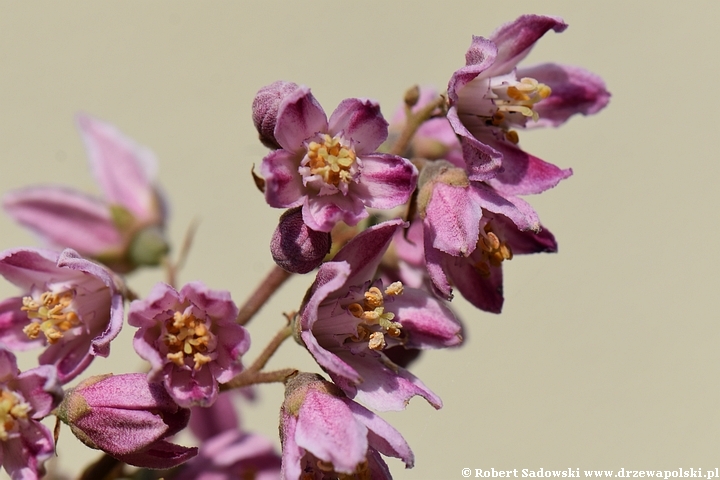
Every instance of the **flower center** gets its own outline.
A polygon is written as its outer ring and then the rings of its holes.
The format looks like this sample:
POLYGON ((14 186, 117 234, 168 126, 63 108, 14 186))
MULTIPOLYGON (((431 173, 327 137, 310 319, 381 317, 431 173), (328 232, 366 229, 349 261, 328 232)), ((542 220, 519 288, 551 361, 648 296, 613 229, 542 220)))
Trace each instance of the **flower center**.
POLYGON ((386 296, 395 296, 403 294, 403 286, 401 282, 394 282, 387 287, 384 293, 377 287, 371 287, 364 294, 364 303, 352 303, 346 308, 353 316, 361 320, 357 327, 357 337, 353 340, 360 341, 368 341, 368 347, 373 350, 383 350, 386 346, 385 334, 391 337, 398 337, 401 333, 402 324, 394 321, 395 313, 385 311, 384 301, 386 296))
POLYGON ((71 307, 72 301, 75 296, 74 291, 66 291, 55 293, 47 291, 34 298, 30 296, 23 297, 21 311, 26 311, 31 323, 23 328, 23 332, 31 339, 36 339, 42 331, 49 344, 54 344, 63 337, 63 333, 79 324, 80 320, 77 314, 71 307))
POLYGON ((180 367, 184 366, 186 357, 191 358, 194 363, 194 369, 198 370, 205 364, 213 359, 207 354, 209 345, 214 339, 214 335, 207 326, 204 320, 197 319, 195 316, 189 313, 183 313, 176 311, 172 319, 168 319, 165 324, 167 332, 164 341, 169 351, 165 357, 180 367))
POLYGON ((491 88, 494 103, 497 108, 497 112, 493 115, 492 122, 495 126, 500 126, 508 120, 507 115, 517 114, 531 118, 536 122, 539 118, 538 113, 533 110, 535 104, 548 97, 551 93, 550 87, 544 84, 540 83, 534 78, 524 77, 519 82, 509 83, 504 81, 496 85, 492 85, 491 88))
POLYGON ((475 252, 480 252, 480 259, 472 265, 480 272, 480 274, 486 277, 491 273, 490 267, 500 267, 504 260, 511 260, 513 256, 512 250, 508 244, 501 241, 497 235, 492 230, 490 222, 488 222, 482 230, 475 252))
POLYGON ((331 137, 325 133, 322 143, 310 142, 307 147, 307 153, 302 162, 299 170, 303 178, 304 184, 313 183, 318 183, 322 194, 323 186, 326 190, 330 187, 328 193, 333 193, 339 189, 345 194, 347 190, 347 184, 353 180, 357 171, 356 154, 351 146, 345 145, 341 136, 331 137))
POLYGON ((0 441, 6 441, 10 433, 16 430, 16 421, 21 420, 26 420, 31 409, 30 405, 27 403, 16 393, 3 388, 0 392, 0 441))

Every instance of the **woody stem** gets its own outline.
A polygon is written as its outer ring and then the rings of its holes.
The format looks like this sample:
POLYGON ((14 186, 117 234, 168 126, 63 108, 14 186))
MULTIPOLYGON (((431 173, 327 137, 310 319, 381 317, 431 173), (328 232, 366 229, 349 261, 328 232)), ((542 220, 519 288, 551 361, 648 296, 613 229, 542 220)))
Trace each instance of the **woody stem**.
POLYGON ((426 121, 432 117, 435 110, 444 108, 445 100, 444 96, 440 96, 434 101, 429 103, 416 112, 413 112, 411 107, 406 105, 405 114, 406 112, 406 123, 400 136, 388 153, 395 155, 402 155, 407 149, 410 142, 420 126, 426 121))
POLYGON ((236 321, 240 325, 246 325, 252 318, 277 290, 292 274, 275 265, 258 287, 249 297, 241 308, 236 321))

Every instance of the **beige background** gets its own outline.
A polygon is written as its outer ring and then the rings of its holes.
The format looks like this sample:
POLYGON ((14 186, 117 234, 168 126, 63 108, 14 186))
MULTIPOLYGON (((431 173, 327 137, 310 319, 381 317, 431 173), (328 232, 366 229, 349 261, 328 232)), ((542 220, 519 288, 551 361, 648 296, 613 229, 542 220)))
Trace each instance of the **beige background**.
MULTIPOLYGON (((240 303, 272 264, 267 245, 280 211, 268 208, 254 187, 248 170, 266 154, 249 119, 254 92, 277 78, 308 84, 329 114, 343 97, 377 98, 390 115, 406 88, 417 82, 444 87, 453 71, 461 65, 472 34, 485 35, 524 12, 561 15, 571 26, 565 33, 543 37, 525 64, 553 61, 581 65, 603 76, 614 98, 599 116, 574 119, 563 128, 522 134, 523 147, 542 158, 575 171, 574 176, 540 198, 529 198, 560 242, 560 254, 517 258, 506 266, 506 307, 501 317, 479 312, 458 298, 453 304, 467 325, 467 342, 461 350, 429 352, 413 371, 446 402, 439 412, 416 397, 405 411, 383 416, 401 431, 416 453, 416 469, 405 471, 397 460, 388 461, 397 478, 461 478, 461 468, 704 469, 720 467, 720 358, 718 214, 720 161, 717 152, 719 98, 717 93, 720 4, 716 0, 678 2, 650 0, 467 2, 447 0, 440 2, 226 2, 0 2, 0 192, 34 183, 56 182, 97 194, 72 118, 79 110, 109 121, 155 151, 160 160, 160 180, 172 203, 171 234, 177 244, 191 219, 199 215, 202 224, 182 281, 201 279, 214 288, 228 289, 240 303)), ((282 323, 281 312, 295 309, 312 277, 295 278, 249 327, 255 342, 249 360, 282 323)), ((280 385, 261 387, 259 405, 244 412, 246 426, 276 439, 280 385)), ((92 372, 126 372, 144 368, 130 348, 131 327, 114 344, 111 360, 96 360, 92 372)), ((60 439, 58 472, 74 472, 96 453, 81 449, 66 429, 60 439)), ((271 365, 316 369, 307 352, 288 342, 271 365)), ((35 244, 34 238, 1 216, 0 249, 35 244)), ((135 289, 145 294, 163 274, 149 270, 128 279, 135 289)), ((3 281, 0 295, 15 295, 15 288, 3 281)))

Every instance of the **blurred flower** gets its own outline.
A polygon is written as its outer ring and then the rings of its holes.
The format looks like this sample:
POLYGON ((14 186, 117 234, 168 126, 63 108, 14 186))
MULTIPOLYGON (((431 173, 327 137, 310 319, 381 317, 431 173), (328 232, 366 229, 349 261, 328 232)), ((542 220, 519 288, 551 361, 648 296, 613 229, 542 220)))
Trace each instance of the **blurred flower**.
POLYGON ((189 420, 190 410, 178 406, 161 385, 149 384, 145 374, 136 373, 119 375, 102 375, 89 378, 68 392, 56 411, 57 417, 70 426, 75 436, 89 447, 101 450, 126 463, 141 467, 165 469, 181 464, 197 454, 197 448, 183 447, 163 440, 185 428, 189 420))
POLYGON ((62 391, 57 381, 55 368, 51 366, 42 366, 20 373, 14 354, 0 347, 0 462, 12 479, 40 479, 45 473, 43 463, 54 455, 54 443, 52 433, 38 421, 47 416, 62 398, 62 391))
POLYGON ((58 377, 63 384, 72 380, 88 366, 95 356, 108 356, 110 343, 118 334, 123 325, 123 304, 121 280, 106 268, 82 258, 74 250, 66 249, 60 254, 45 250, 22 248, 0 253, 0 274, 23 290, 23 296, 10 298, 0 303, 0 340, 10 349, 23 350, 42 345, 48 346, 39 358, 41 364, 55 365, 58 370, 58 377))
POLYGON ((280 478, 281 458, 276 452, 272 442, 260 435, 244 432, 240 427, 236 412, 231 399, 232 390, 219 395, 216 402, 210 407, 193 407, 189 427, 201 441, 199 454, 185 465, 173 479, 178 480, 229 480, 251 478, 258 480, 274 480, 280 478))
POLYGON ((128 324, 139 328, 134 337, 134 346, 137 353, 152 364, 147 378, 151 382, 163 382, 169 393, 180 406, 187 407, 196 405, 209 406, 216 400, 218 393, 218 383, 226 383, 243 370, 241 357, 249 349, 250 339, 246 330, 235 322, 238 311, 228 292, 208 289, 202 282, 193 282, 184 286, 179 292, 165 283, 156 284, 146 299, 133 301, 129 309, 128 324))
POLYGON ((400 346, 410 349, 439 348, 458 345, 462 342, 461 326, 450 310, 438 299, 422 290, 406 288, 399 282, 384 286, 381 280, 373 280, 381 259, 395 233, 404 223, 400 220, 392 220, 372 227, 361 233, 340 250, 333 260, 321 266, 300 310, 296 335, 337 385, 349 396, 379 410, 402 410, 413 395, 421 395, 438 409, 442 401, 418 379, 406 370, 392 363, 383 353, 383 349, 400 346))
POLYGON ((154 184, 156 160, 152 153, 125 136, 113 126, 81 114, 77 121, 96 180, 104 192, 104 198, 93 197, 61 186, 34 186, 7 193, 3 198, 3 205, 7 213, 21 224, 35 232, 54 248, 75 248, 81 255, 96 259, 120 272, 127 272, 141 265, 157 265, 168 249, 163 230, 167 213, 164 200, 154 184))
POLYGON ((392 479, 388 468, 380 454, 400 458, 408 468, 412 468, 414 461, 413 453, 399 432, 372 412, 349 399, 333 384, 314 374, 301 373, 286 382, 285 400, 282 407, 280 428, 283 454, 282 475, 285 480, 339 478, 392 479))
MULTIPOLYGON (((341 102, 328 121, 324 111, 307 87, 300 86, 290 93, 282 89, 283 98, 277 111, 277 117, 263 120, 274 125, 274 140, 281 148, 270 152, 263 160, 260 170, 265 179, 265 194, 267 202, 273 207, 286 208, 302 206, 303 221, 314 231, 329 232, 340 220, 352 226, 367 216, 366 207, 384 209, 393 208, 406 202, 415 187, 417 171, 409 161, 397 156, 374 152, 387 137, 387 123, 381 115, 379 105, 372 100, 351 98, 341 102)), ((258 112, 258 102, 255 102, 254 118, 258 112)), ((261 138, 266 130, 260 130, 261 138)))

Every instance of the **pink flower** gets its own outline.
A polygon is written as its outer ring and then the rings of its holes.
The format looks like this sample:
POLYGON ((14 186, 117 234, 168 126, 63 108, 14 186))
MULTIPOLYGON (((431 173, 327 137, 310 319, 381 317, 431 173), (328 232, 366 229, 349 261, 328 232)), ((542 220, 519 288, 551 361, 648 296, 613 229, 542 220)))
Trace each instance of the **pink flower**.
POLYGON ((246 330, 235 322, 238 311, 228 292, 211 290, 199 282, 193 282, 184 286, 179 292, 165 283, 157 283, 146 299, 133 301, 130 307, 128 323, 139 328, 134 337, 134 346, 137 353, 152 364, 147 378, 151 382, 163 382, 167 390, 179 405, 186 407, 197 405, 209 406, 216 400, 218 393, 218 383, 226 383, 243 370, 241 357, 249 348, 250 340, 246 330))
POLYGON ((21 248, 3 252, 0 256, 0 274, 23 290, 23 295, 5 300, 0 305, 0 339, 8 348, 22 350, 42 345, 47 347, 39 358, 41 364, 57 366, 58 377, 63 384, 70 381, 83 371, 97 355, 105 357, 109 354, 110 342, 118 335, 123 323, 122 282, 106 268, 82 258, 73 250, 67 249, 60 254, 45 250, 21 248))
POLYGON ((468 255, 451 255, 428 245, 431 241, 427 232, 424 239, 426 267, 433 284, 444 298, 451 297, 451 284, 472 304, 478 308, 493 313, 500 313, 504 302, 502 274, 502 264, 516 255, 546 252, 557 252, 557 244, 553 235, 546 229, 542 229, 537 233, 531 230, 522 231, 507 217, 501 214, 493 213, 484 210, 478 226, 479 238, 474 249, 468 255))
POLYGON ((301 373, 286 382, 285 400, 282 407, 280 429, 283 452, 282 475, 285 480, 338 478, 347 475, 355 478, 392 479, 388 468, 380 454, 400 458, 408 468, 412 468, 414 461, 412 452, 400 433, 374 413, 349 399, 334 385, 324 380, 320 375, 301 373))
POLYGON ((193 432, 201 441, 199 455, 184 465, 174 480, 231 480, 245 478, 252 478, 258 480, 275 480, 280 478, 281 458, 276 452, 272 442, 262 436, 245 432, 240 428, 236 412, 231 399, 231 391, 219 395, 216 402, 210 407, 193 407, 189 426, 193 432))
POLYGON ((461 326, 452 313, 440 300, 422 290, 406 288, 399 282, 384 286, 381 280, 373 280, 381 259, 395 233, 404 222, 395 219, 367 229, 352 240, 339 251, 332 261, 321 266, 300 310, 297 336, 332 379, 348 395, 378 410, 402 410, 413 395, 421 395, 438 409, 442 401, 418 379, 406 370, 392 363, 383 353, 383 349, 399 346, 409 349, 439 348, 458 345, 462 342, 461 326))
MULTIPOLYGON (((289 93, 283 88, 278 94, 283 96, 275 117, 271 116, 275 109, 268 108, 270 119, 264 120, 274 126, 273 139, 281 148, 270 152, 263 160, 260 171, 265 178, 265 196, 269 205, 280 208, 302 207, 303 221, 314 231, 329 232, 340 220, 352 226, 368 215, 365 208, 389 209, 405 203, 415 187, 417 171, 409 161, 397 156, 374 152, 387 137, 388 125, 381 114, 378 104, 372 100, 351 98, 343 100, 328 120, 324 111, 307 87, 299 86, 289 93)), ((260 129, 261 136, 268 136, 266 129, 260 129)), ((256 101, 254 117, 259 107, 256 101)))
POLYGON ((470 180, 489 182, 496 191, 510 200, 512 196, 539 193, 552 187, 571 174, 571 170, 562 170, 525 152, 518 147, 517 129, 531 126, 530 119, 538 126, 558 126, 576 113, 591 114, 598 112, 609 102, 609 95, 601 78, 581 68, 551 64, 525 69, 516 69, 517 65, 529 52, 536 41, 550 29, 560 33, 568 26, 559 18, 532 15, 526 15, 499 28, 489 39, 474 37, 466 56, 466 66, 456 71, 450 80, 448 87, 450 106, 447 116, 460 141, 470 180))
POLYGON ((177 433, 187 425, 191 410, 178 407, 161 385, 148 384, 145 373, 118 375, 102 375, 89 378, 67 393, 63 401, 56 411, 57 417, 70 426, 75 436, 90 448, 102 450, 127 464, 150 468, 171 468, 188 460, 197 454, 197 448, 184 447, 170 443, 165 439, 177 433))
POLYGON ((55 368, 50 366, 42 366, 20 373, 14 355, 5 349, 0 348, 0 462, 12 479, 40 479, 45 473, 43 463, 54 455, 53 435, 39 420, 50 414, 62 397, 62 391, 57 381, 55 368))
POLYGON ((156 161, 152 153, 125 136, 113 126, 81 114, 77 121, 96 180, 104 192, 104 198, 93 197, 61 186, 35 186, 7 193, 3 198, 3 206, 10 216, 39 235, 51 246, 58 248, 73 248, 82 255, 99 260, 119 272, 129 271, 140 265, 157 265, 168 248, 163 234, 166 212, 165 202, 154 184, 156 161))

